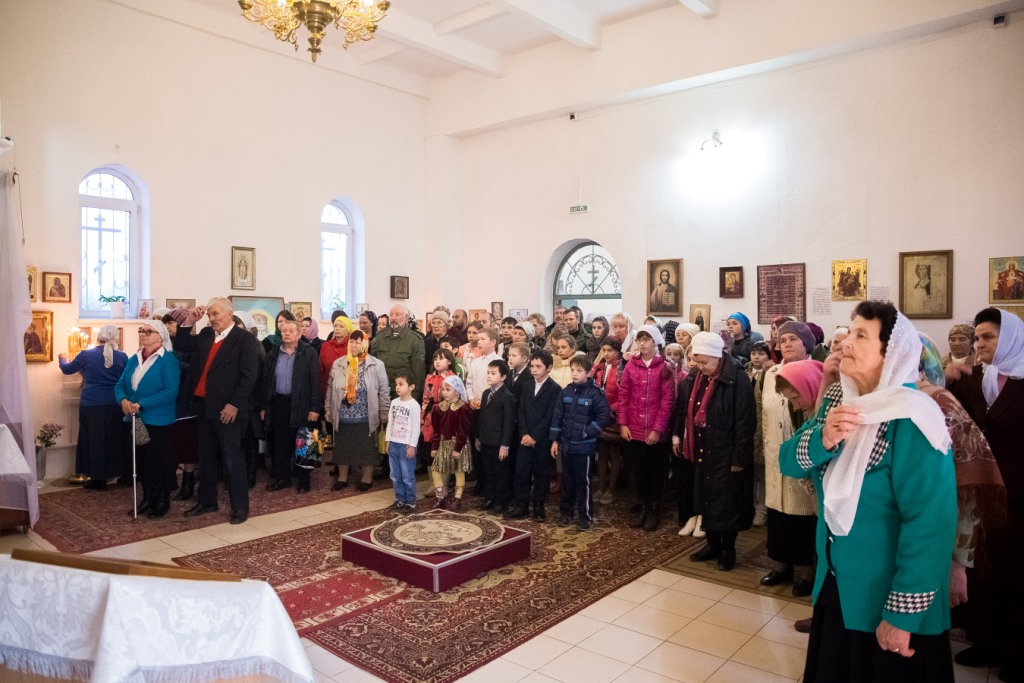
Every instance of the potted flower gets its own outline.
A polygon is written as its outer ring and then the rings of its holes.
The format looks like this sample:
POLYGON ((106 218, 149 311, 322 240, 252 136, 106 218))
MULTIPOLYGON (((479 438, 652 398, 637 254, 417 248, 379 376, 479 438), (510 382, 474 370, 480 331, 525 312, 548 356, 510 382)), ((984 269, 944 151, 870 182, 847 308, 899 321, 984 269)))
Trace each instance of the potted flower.
POLYGON ((98 301, 108 304, 111 311, 111 318, 124 319, 127 302, 126 297, 119 295, 113 296, 100 296, 98 301))
POLYGON ((57 439, 64 429, 63 425, 55 423, 45 423, 42 426, 36 438, 36 444, 35 448, 37 471, 37 480, 42 482, 45 477, 46 471, 46 457, 47 449, 56 445, 57 439))

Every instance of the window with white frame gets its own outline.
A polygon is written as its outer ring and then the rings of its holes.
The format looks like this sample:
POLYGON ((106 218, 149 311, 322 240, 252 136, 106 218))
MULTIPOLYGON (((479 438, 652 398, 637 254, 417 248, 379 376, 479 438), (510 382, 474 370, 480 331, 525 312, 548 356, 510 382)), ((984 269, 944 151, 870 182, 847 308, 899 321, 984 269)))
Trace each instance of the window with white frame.
POLYGON ((321 217, 321 318, 329 320, 333 309, 345 309, 351 316, 355 311, 347 310, 355 305, 350 299, 354 293, 355 269, 355 256, 354 233, 350 216, 340 203, 333 201, 324 206, 321 217))
POLYGON ((79 305, 80 317, 103 317, 111 315, 108 306, 101 298, 122 297, 131 303, 141 293, 141 203, 138 188, 126 175, 112 168, 103 167, 94 170, 82 180, 79 187, 80 205, 80 225, 82 252, 79 305))

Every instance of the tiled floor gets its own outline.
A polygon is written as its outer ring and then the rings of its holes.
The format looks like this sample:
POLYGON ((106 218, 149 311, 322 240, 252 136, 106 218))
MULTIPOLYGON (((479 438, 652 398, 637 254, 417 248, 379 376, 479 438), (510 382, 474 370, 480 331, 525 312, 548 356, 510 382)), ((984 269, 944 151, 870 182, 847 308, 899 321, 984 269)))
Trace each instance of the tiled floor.
MULTIPOLYGON (((810 607, 735 589, 731 589, 655 569, 462 679, 486 683, 525 682, 650 683, 667 682, 748 683, 800 681, 808 637, 793 631, 793 621, 810 615, 810 607)), ((387 488, 338 501, 252 518, 241 527, 224 524, 102 550, 91 554, 164 562, 177 557, 386 507, 394 498, 387 488)), ((303 641, 319 681, 355 682, 380 680, 311 642, 303 641)), ((54 548, 31 530, 28 534, 0 535, 0 553, 9 553, 15 547, 54 548)), ((964 683, 998 682, 995 672, 956 667, 956 681, 964 683)), ((954 641, 955 652, 965 646, 954 641)))

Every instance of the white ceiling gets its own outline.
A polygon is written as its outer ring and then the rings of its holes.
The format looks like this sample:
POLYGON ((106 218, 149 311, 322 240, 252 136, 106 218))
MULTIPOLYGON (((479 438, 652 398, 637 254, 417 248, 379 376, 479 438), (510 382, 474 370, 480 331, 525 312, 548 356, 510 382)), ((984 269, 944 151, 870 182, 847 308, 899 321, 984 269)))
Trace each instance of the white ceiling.
MULTIPOLYGON (((352 45, 344 55, 337 31, 329 27, 319 64, 351 73, 351 61, 366 68, 361 75, 371 80, 379 80, 379 76, 367 67, 374 64, 379 72, 399 71, 423 80, 447 76, 461 70, 471 70, 498 78, 503 76, 507 58, 552 42, 565 41, 582 50, 599 50, 601 27, 649 12, 683 4, 703 14, 714 14, 719 0, 392 0, 391 7, 372 41, 352 45)), ((211 10, 237 15, 240 27, 250 32, 245 41, 263 40, 268 48, 291 54, 291 46, 275 41, 270 32, 256 25, 247 25, 235 0, 194 0, 211 10)), ((305 51, 308 32, 300 27, 298 37, 300 57, 310 58, 305 51)), ((134 4, 131 0, 112 0, 119 3, 134 4)))

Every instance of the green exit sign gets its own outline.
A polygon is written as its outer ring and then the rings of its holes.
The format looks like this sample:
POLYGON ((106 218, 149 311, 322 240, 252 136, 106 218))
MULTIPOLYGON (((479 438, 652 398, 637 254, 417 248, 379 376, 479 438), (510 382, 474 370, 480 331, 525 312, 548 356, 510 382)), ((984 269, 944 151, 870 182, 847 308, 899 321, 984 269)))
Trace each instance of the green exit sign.
POLYGON ((574 205, 570 207, 570 213, 583 213, 588 212, 588 204, 577 204, 579 205, 574 205))

